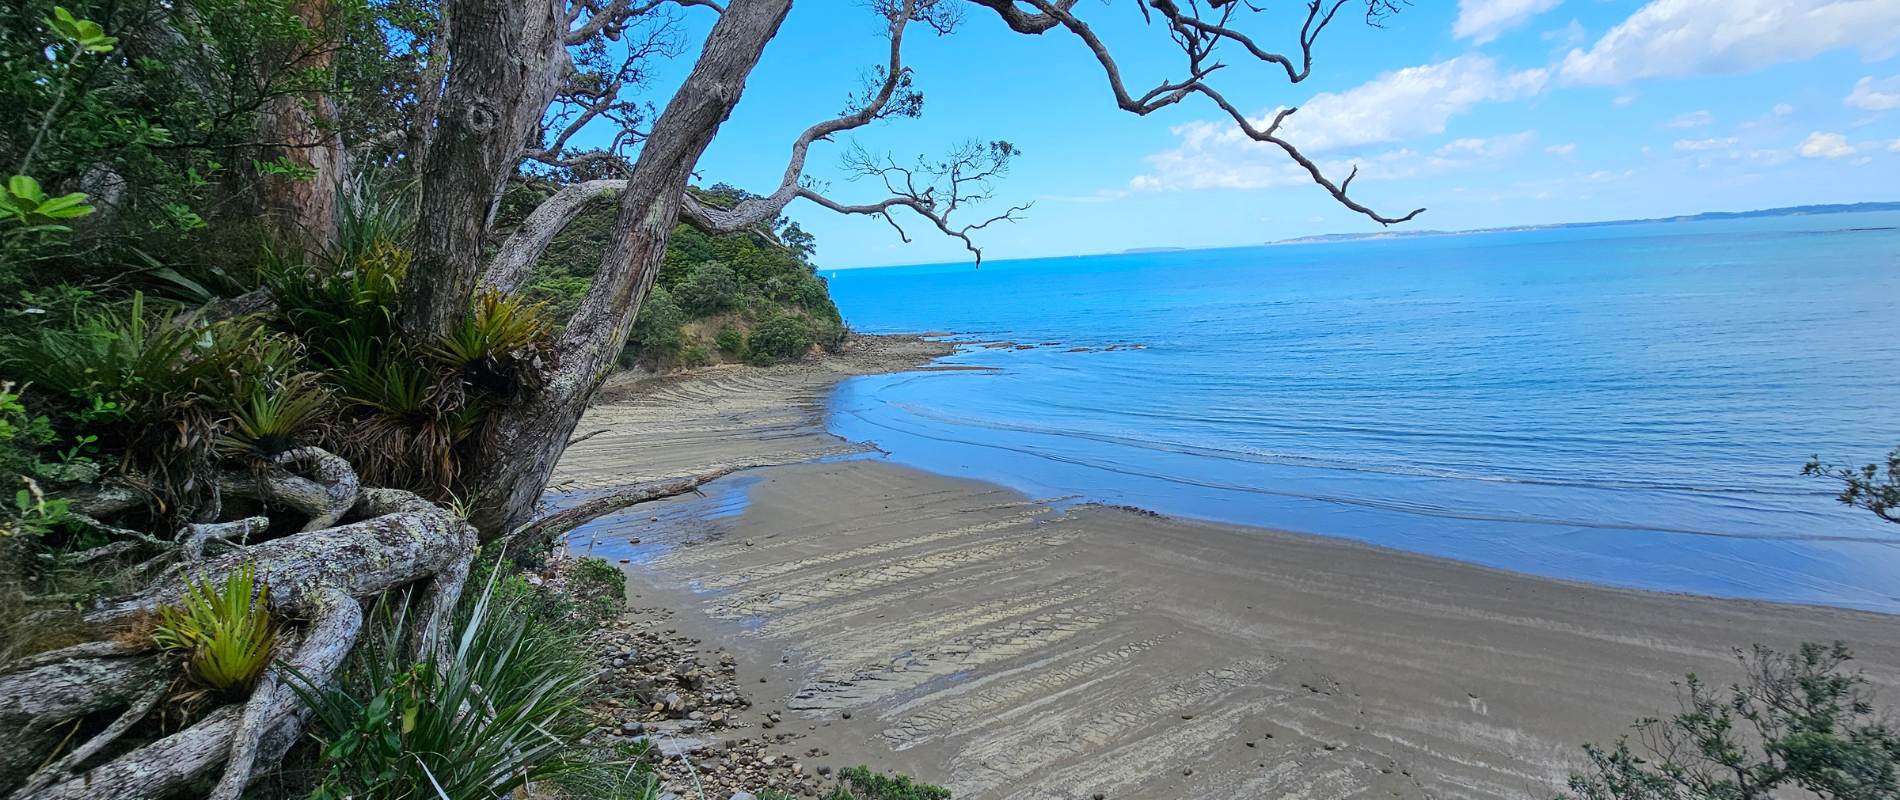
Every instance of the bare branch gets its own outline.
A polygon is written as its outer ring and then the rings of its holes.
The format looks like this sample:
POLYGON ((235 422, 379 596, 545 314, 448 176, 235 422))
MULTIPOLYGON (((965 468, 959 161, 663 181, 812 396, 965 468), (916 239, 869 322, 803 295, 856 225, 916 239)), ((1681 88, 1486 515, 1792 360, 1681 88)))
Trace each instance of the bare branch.
MULTIPOLYGON (((1298 38, 1298 50, 1290 55, 1269 50, 1233 25, 1239 11, 1258 12, 1260 8, 1231 0, 1202 3, 1188 0, 1147 0, 1139 7, 1151 23, 1157 16, 1186 59, 1186 77, 1164 80, 1140 96, 1129 90, 1111 51, 1091 27, 1072 13, 1074 0, 969 0, 996 13, 1014 31, 1035 35, 1061 27, 1082 42, 1101 66, 1118 107, 1142 116, 1176 104, 1192 94, 1203 95, 1220 107, 1251 140, 1276 145, 1339 203, 1384 225, 1408 221, 1424 211, 1423 207, 1400 216, 1386 216, 1350 198, 1346 192, 1358 170, 1336 185, 1311 158, 1278 134, 1281 123, 1296 110, 1290 107, 1279 110, 1263 128, 1254 124, 1206 80, 1224 66, 1213 58, 1219 45, 1230 43, 1242 49, 1254 60, 1279 67, 1290 84, 1302 82, 1311 75, 1315 42, 1348 0, 1309 0, 1298 38)), ((1366 22, 1373 25, 1398 9, 1401 0, 1367 0, 1366 22)))
POLYGON ((994 196, 994 181, 1007 174, 1011 160, 1021 152, 1006 141, 983 143, 971 141, 953 148, 945 159, 933 162, 920 158, 914 166, 903 167, 887 156, 874 156, 859 146, 846 154, 844 166, 856 178, 878 178, 894 196, 872 204, 852 205, 834 201, 810 186, 803 186, 796 195, 838 213, 881 216, 892 225, 907 244, 910 239, 891 212, 897 208, 907 208, 931 222, 942 234, 961 240, 980 266, 983 254, 970 235, 1000 221, 1016 221, 1029 205, 1014 206, 976 223, 957 225, 950 217, 959 208, 983 203, 994 196))
POLYGON ((710 233, 726 233, 753 228, 778 217, 785 206, 800 195, 805 164, 812 143, 890 116, 917 116, 921 111, 921 95, 910 90, 910 73, 901 61, 904 32, 911 21, 922 21, 942 33, 953 28, 955 20, 950 5, 942 0, 887 0, 875 7, 889 19, 889 61, 875 72, 876 82, 841 115, 810 126, 795 139, 779 186, 768 195, 746 199, 730 210, 708 207, 689 194, 683 202, 682 217, 691 224, 710 233))

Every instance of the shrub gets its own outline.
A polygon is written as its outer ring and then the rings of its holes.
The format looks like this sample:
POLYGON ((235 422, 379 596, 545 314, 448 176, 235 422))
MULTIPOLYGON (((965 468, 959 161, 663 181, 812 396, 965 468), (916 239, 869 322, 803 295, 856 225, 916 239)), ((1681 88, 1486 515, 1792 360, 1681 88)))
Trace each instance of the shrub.
POLYGON ((770 316, 758 323, 747 338, 746 345, 749 361, 761 365, 803 358, 814 344, 814 336, 810 324, 801 317, 787 314, 770 316))
POLYGON ((1839 642, 1829 646, 1807 642, 1794 654, 1783 654, 1757 645, 1750 653, 1735 652, 1747 680, 1718 691, 1691 674, 1679 686, 1681 710, 1667 720, 1645 718, 1634 725, 1642 755, 1633 750, 1627 736, 1610 749, 1586 744, 1589 770, 1570 777, 1568 797, 1584 800, 1761 800, 1794 795, 1832 800, 1855 800, 1900 797, 1900 736, 1873 707, 1864 676, 1843 671, 1853 655, 1839 642))
POLYGON ((681 309, 693 318, 700 318, 736 308, 741 298, 740 281, 731 268, 720 262, 715 261, 696 265, 684 280, 673 290, 673 294, 681 309))
POLYGON ((686 341, 681 328, 687 320, 669 292, 662 287, 654 286, 643 301, 621 359, 623 366, 631 366, 637 363, 658 366, 670 363, 678 356, 686 341))
POLYGON ((321 693, 308 692, 309 683, 296 676, 291 683, 316 712, 313 733, 321 745, 318 767, 323 777, 313 797, 464 798, 505 796, 529 783, 582 773, 599 763, 580 741, 591 726, 579 703, 595 676, 575 634, 556 628, 517 599, 502 597, 492 577, 485 591, 462 608, 447 655, 410 659, 411 620, 406 616, 407 598, 384 598, 382 619, 366 635, 336 687, 321 693))
POLYGON ((731 324, 721 325, 715 336, 715 343, 720 351, 737 358, 744 358, 746 354, 746 338, 744 332, 731 324))
POLYGON ((188 676, 206 688, 220 694, 238 694, 248 689, 269 664, 277 633, 268 608, 269 585, 257 580, 254 567, 247 563, 228 573, 221 587, 208 580, 188 581, 182 607, 162 607, 152 639, 165 650, 188 653, 188 676))
POLYGON ((547 339, 552 327, 547 321, 544 306, 520 297, 489 291, 478 296, 471 312, 454 333, 439 337, 428 352, 458 374, 464 382, 493 394, 507 396, 521 389, 532 371, 524 369, 547 339))

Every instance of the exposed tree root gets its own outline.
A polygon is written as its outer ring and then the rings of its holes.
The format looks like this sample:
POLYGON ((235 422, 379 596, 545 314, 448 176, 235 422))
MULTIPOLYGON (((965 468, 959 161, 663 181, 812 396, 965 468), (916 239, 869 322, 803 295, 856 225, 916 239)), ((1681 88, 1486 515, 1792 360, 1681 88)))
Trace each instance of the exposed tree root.
MULTIPOLYGON (((252 539, 270 528, 264 517, 187 526, 178 545, 187 561, 140 593, 92 612, 86 622, 110 628, 180 602, 191 580, 219 580, 248 563, 267 584, 273 614, 309 621, 300 634, 294 630, 279 640, 279 662, 267 670, 242 703, 217 708, 184 730, 98 763, 116 741, 146 716, 176 675, 156 657, 135 654, 150 647, 113 641, 92 642, 19 660, 0 669, 0 787, 16 785, 12 798, 157 798, 188 790, 208 790, 213 798, 238 798, 260 770, 276 763, 298 739, 310 712, 290 683, 301 678, 307 691, 324 691, 357 642, 363 625, 363 602, 411 585, 423 587, 426 627, 418 647, 438 649, 469 572, 477 534, 465 521, 406 491, 361 488, 346 461, 313 447, 287 452, 276 463, 299 470, 230 483, 229 489, 308 516, 304 531, 203 558, 206 542, 252 539), (59 740, 84 718, 115 708, 125 709, 112 724, 65 755, 46 762, 59 740)), ((124 495, 114 495, 104 506, 125 504, 124 495)))
MULTIPOLYGON (((224 489, 307 517, 303 531, 259 542, 272 526, 265 516, 186 526, 175 545, 183 561, 142 592, 90 612, 85 621, 107 631, 180 602, 192 580, 219 581, 246 564, 267 584, 273 615, 307 621, 278 638, 277 662, 260 677, 244 700, 213 709, 187 728, 128 750, 122 742, 157 707, 176 678, 176 666, 151 653, 152 644, 125 637, 91 642, 24 658, 0 667, 0 790, 14 800, 92 799, 131 800, 193 792, 219 800, 238 799, 257 775, 279 761, 301 735, 311 711, 298 692, 325 692, 361 636, 365 603, 405 587, 419 588, 422 623, 414 644, 417 658, 443 654, 448 645, 448 628, 472 566, 478 533, 467 522, 407 491, 361 488, 346 461, 316 448, 303 448, 276 459, 283 471, 225 476, 224 489), (117 708, 117 717, 96 734, 80 735, 117 708), (217 540, 233 548, 207 557, 204 547, 217 540), (67 739, 77 742, 62 754, 67 739)), ((519 528, 516 539, 543 542, 603 515, 641 502, 682 494, 750 465, 736 465, 692 476, 633 485, 519 528)), ((112 493, 99 507, 133 507, 128 493, 112 493)))

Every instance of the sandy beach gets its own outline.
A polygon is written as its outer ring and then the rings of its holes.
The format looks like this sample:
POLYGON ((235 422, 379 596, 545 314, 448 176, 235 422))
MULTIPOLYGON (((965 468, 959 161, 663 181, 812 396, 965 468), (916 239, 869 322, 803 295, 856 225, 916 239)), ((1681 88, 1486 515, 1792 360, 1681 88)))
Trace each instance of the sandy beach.
POLYGON ((1082 505, 914 471, 824 432, 823 400, 836 381, 853 374, 915 367, 942 350, 933 343, 894 338, 858 340, 839 358, 770 369, 723 367, 674 378, 612 385, 556 474, 556 490, 583 491, 732 464, 769 464, 711 484, 704 493, 641 506, 575 531, 569 549, 626 562, 635 605, 672 609, 665 624, 737 655, 760 712, 782 712, 787 753, 825 752, 812 763, 885 766, 954 788, 957 798, 1549 797, 1578 760, 1582 741, 1612 741, 1634 719, 1674 708, 1671 681, 1690 671, 1724 682, 1736 673, 1731 649, 1757 643, 1786 649, 1808 640, 1847 640, 1887 702, 1900 697, 1900 618, 1862 612, 1635 592, 1552 581, 1314 536, 1169 519, 1134 510, 1082 505))

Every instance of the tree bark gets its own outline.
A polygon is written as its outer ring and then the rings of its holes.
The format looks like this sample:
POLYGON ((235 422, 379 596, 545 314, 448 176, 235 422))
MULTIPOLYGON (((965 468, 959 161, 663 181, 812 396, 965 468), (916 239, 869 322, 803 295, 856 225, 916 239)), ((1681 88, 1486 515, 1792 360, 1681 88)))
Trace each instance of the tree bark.
POLYGON ((529 140, 573 66, 566 51, 563 3, 558 0, 454 0, 448 4, 450 66, 433 133, 420 173, 420 212, 413 265, 403 289, 400 323, 408 334, 421 340, 446 333, 468 313, 471 297, 482 268, 482 245, 493 211, 529 140))
MULTIPOLYGON (((620 196, 614 232, 592 284, 559 339, 545 384, 498 415, 493 443, 484 462, 471 465, 479 492, 472 520, 487 541, 506 534, 528 521, 585 407, 624 344, 640 304, 655 279, 696 163, 740 98, 747 79, 790 8, 791 0, 736 0, 728 5, 709 35, 693 69, 654 124, 620 196)), ((458 15, 458 29, 467 19, 458 15)))
POLYGON ((513 293, 556 236, 594 201, 611 200, 626 183, 621 180, 591 180, 565 186, 536 207, 502 245, 485 270, 481 283, 482 287, 504 293, 513 293))
POLYGON ((167 671, 156 658, 149 656, 75 658, 18 670, 0 676, 0 787, 11 786, 46 758, 59 737, 49 735, 53 729, 92 713, 132 702, 157 681, 165 680, 167 671))
MULTIPOLYGON (((258 176, 258 196, 264 219, 279 240, 302 247, 311 252, 321 252, 333 246, 338 232, 338 192, 348 168, 343 144, 334 127, 338 106, 327 91, 270 97, 259 110, 257 122, 258 141, 264 143, 260 155, 262 162, 279 161, 293 168, 313 173, 307 178, 265 174, 258 176)), ((332 29, 332 0, 297 0, 292 7, 307 29, 318 37, 308 55, 286 65, 286 69, 328 69, 334 60, 334 49, 327 40, 332 29)), ((285 54, 286 61, 303 54, 285 54)))

